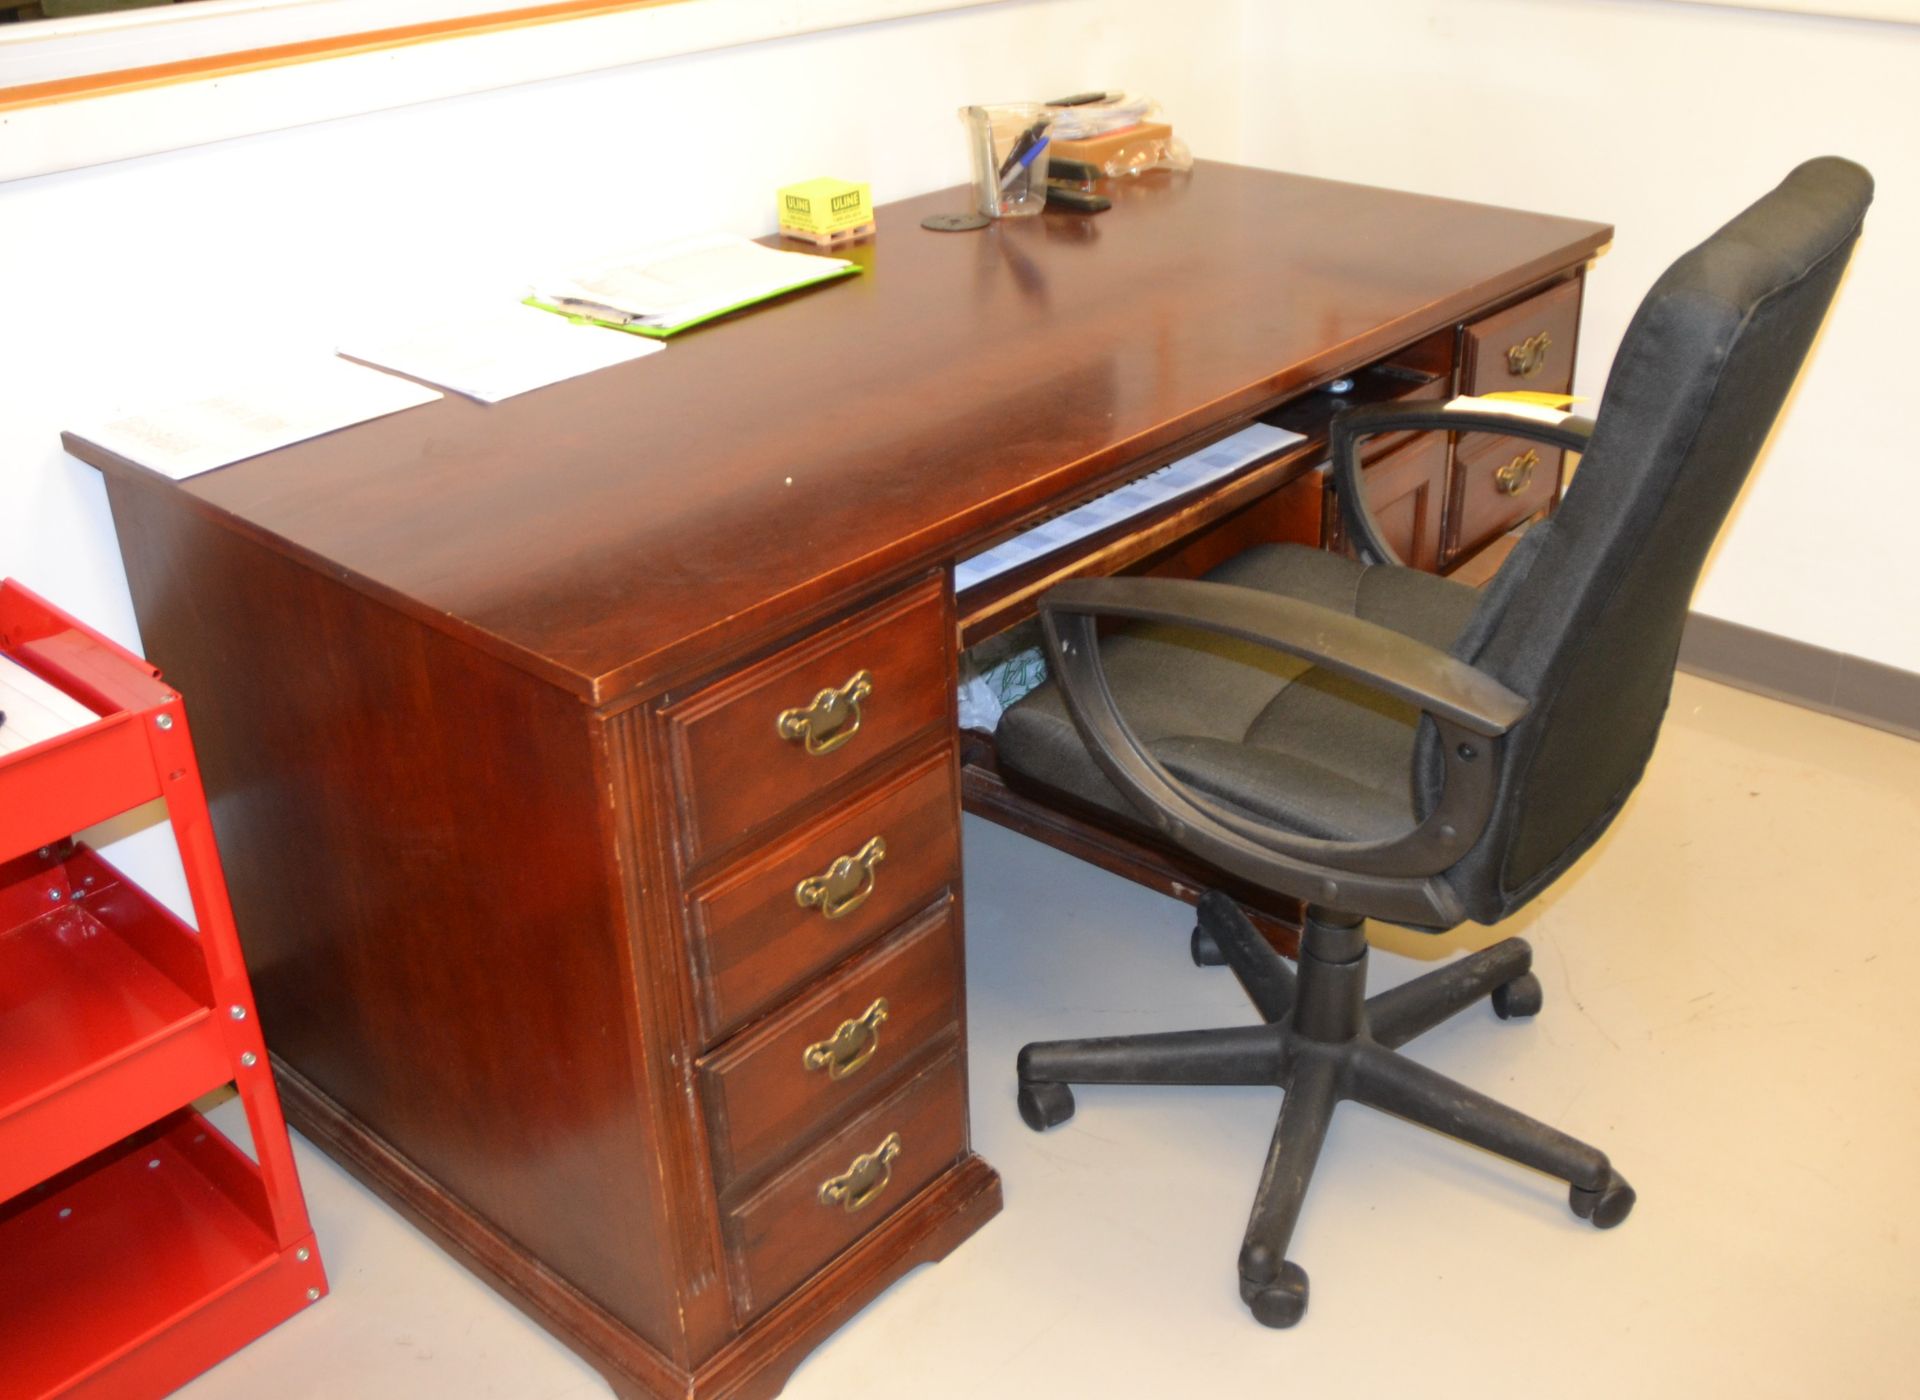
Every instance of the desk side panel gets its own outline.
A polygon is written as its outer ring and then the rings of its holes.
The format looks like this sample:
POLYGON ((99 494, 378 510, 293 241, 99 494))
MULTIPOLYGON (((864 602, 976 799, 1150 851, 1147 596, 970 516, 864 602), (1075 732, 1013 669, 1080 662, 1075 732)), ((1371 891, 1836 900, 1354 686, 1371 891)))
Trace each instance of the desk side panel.
POLYGON ((269 1047, 351 1121, 524 1254, 577 1288, 669 1356, 684 1354, 636 999, 634 955, 607 839, 611 798, 594 718, 576 698, 486 656, 216 522, 167 487, 114 475, 108 489, 148 655, 185 695, 269 1047))

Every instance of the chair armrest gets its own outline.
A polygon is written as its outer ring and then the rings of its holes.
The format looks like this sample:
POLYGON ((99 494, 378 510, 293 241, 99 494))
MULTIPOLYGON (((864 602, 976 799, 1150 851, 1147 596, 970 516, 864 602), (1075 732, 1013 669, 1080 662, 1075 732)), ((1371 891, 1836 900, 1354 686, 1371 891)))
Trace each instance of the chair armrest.
POLYGON ((1103 578, 1068 581, 1049 591, 1039 602, 1040 613, 1097 615, 1201 627, 1286 652, 1362 682, 1486 738, 1503 734, 1526 713, 1527 702, 1491 677, 1442 650, 1375 623, 1311 603, 1243 587, 1203 581, 1149 578, 1103 578))
POLYGON ((1484 408, 1452 408, 1422 402, 1372 405, 1345 410, 1335 417, 1329 429, 1330 462, 1338 506, 1356 554, 1364 564, 1403 564, 1382 534, 1365 500, 1358 449, 1360 439, 1386 432, 1417 431, 1491 432, 1532 440, 1578 452, 1584 451, 1593 426, 1590 420, 1566 414, 1557 425, 1529 415, 1484 408))
POLYGON ((1128 578, 1071 581, 1049 591, 1038 604, 1049 656, 1075 727, 1101 771, 1164 835, 1217 867, 1313 903, 1426 926, 1450 926, 1463 916, 1449 887, 1436 878, 1477 842, 1492 815, 1503 755, 1499 738, 1525 713, 1529 703, 1485 674, 1434 647, 1332 609, 1234 586, 1196 581, 1128 578), (1333 841, 1289 832, 1230 808, 1175 777, 1137 738, 1118 710, 1098 654, 1098 615, 1201 627, 1301 656, 1416 704, 1430 716, 1438 731, 1441 784, 1435 807, 1411 831, 1378 841, 1333 841))

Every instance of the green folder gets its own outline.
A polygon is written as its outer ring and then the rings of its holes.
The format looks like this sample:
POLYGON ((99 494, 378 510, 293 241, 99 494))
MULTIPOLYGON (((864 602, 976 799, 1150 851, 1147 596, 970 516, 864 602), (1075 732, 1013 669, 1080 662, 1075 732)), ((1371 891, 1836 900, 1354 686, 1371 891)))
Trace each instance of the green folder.
POLYGON ((608 321, 569 310, 531 295, 524 299, 524 304, 562 316, 575 323, 593 325, 653 338, 665 339, 688 329, 806 288, 858 274, 864 269, 861 264, 854 263, 835 268, 728 306, 704 313, 684 321, 664 326, 608 321))

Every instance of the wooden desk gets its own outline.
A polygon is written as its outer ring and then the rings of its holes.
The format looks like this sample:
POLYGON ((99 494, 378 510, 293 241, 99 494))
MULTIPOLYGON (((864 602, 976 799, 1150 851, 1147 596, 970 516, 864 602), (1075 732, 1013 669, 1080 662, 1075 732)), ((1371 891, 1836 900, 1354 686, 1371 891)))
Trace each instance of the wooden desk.
MULTIPOLYGON (((1362 370, 1363 394, 1445 393, 1474 380, 1473 336, 1571 296, 1605 226, 1207 164, 1119 186, 1111 213, 1029 219, 962 236, 921 231, 920 216, 964 202, 955 190, 882 209, 878 241, 853 249, 868 274, 675 340, 665 354, 487 407, 455 397, 175 484, 70 437, 70 451, 104 470, 148 653, 187 695, 270 1045, 297 1125, 589 1360, 625 1395, 770 1396, 809 1348, 915 1262, 941 1256, 998 1210, 999 1180, 968 1148, 953 674, 956 642, 1018 622, 1047 576, 1086 569, 1192 569, 1260 534, 1322 540, 1325 512, 1311 445, 1060 559, 953 599, 950 564, 1003 535, 1266 413, 1323 423, 1330 378, 1362 370), (777 717, 866 674, 854 735, 849 705, 816 710, 814 744, 777 717)), ((1447 531, 1462 451, 1415 442, 1373 469, 1391 516, 1441 564, 1469 554, 1447 531)))

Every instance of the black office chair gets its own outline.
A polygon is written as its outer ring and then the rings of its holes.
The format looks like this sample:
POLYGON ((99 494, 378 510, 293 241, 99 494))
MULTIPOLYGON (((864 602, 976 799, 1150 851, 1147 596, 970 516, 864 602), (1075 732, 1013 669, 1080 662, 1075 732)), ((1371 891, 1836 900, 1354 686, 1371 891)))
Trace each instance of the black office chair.
POLYGON ((1030 1044, 1018 1055, 1019 1111, 1039 1131, 1072 1116, 1072 1084, 1278 1084, 1286 1092, 1239 1259, 1241 1293, 1261 1323, 1284 1328, 1304 1315, 1308 1279, 1285 1254, 1335 1103, 1349 1098, 1432 1127, 1568 1181, 1572 1211, 1604 1229, 1626 1218, 1635 1194, 1602 1152, 1402 1057, 1398 1047, 1489 994, 1500 1017, 1533 1015, 1542 1002, 1527 943, 1511 938, 1370 999, 1364 996, 1368 916, 1438 933, 1469 919, 1493 925, 1538 895, 1602 834, 1638 781, 1661 727, 1689 600, 1700 569, 1824 317, 1872 199, 1870 175, 1846 160, 1814 160, 1670 268, 1644 300, 1620 347, 1595 421, 1552 425, 1498 414, 1391 405, 1343 414, 1330 433, 1337 494, 1358 559, 1283 544, 1251 548, 1199 581, 1120 579, 1077 581, 1051 590, 1039 608, 1055 680, 1008 710, 997 733, 1002 764, 1031 780, 1123 814, 1141 813, 1161 835, 1230 873, 1307 902, 1297 975, 1227 897, 1200 900, 1194 959, 1227 963, 1265 1021, 1250 1027, 1030 1044), (1396 566, 1358 491, 1357 440, 1373 433, 1410 430, 1497 431, 1579 451, 1583 460, 1558 514, 1530 530, 1484 591, 1396 566), (1132 619, 1130 628, 1101 639, 1095 620, 1132 619))

